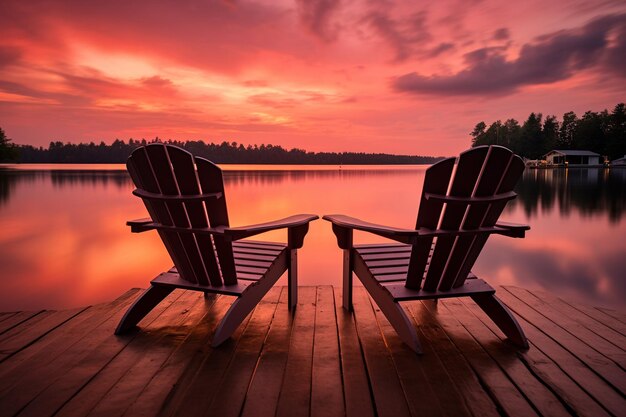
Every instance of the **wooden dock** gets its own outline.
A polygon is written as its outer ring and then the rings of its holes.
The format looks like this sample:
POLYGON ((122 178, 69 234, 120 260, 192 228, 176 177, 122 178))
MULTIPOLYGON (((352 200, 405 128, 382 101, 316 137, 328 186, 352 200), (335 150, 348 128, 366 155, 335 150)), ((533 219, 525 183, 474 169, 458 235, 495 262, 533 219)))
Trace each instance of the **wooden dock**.
POLYGON ((360 286, 355 288, 355 314, 346 313, 341 307, 341 289, 324 286, 299 288, 299 304, 293 316, 287 309, 287 288, 278 287, 271 290, 235 334, 233 338, 218 348, 209 347, 214 328, 234 298, 223 296, 203 297, 201 293, 177 290, 140 322, 141 329, 124 336, 114 336, 112 332, 126 309, 142 290, 133 289, 111 303, 64 311, 0 313, 0 416, 290 416, 502 416, 626 416, 626 355, 626 313, 564 301, 548 293, 532 292, 516 287, 499 287, 497 294, 515 312, 532 345, 528 352, 519 352, 501 340, 502 334, 470 300, 452 299, 434 302, 409 302, 404 304, 417 326, 425 353, 418 357, 403 344, 360 286))

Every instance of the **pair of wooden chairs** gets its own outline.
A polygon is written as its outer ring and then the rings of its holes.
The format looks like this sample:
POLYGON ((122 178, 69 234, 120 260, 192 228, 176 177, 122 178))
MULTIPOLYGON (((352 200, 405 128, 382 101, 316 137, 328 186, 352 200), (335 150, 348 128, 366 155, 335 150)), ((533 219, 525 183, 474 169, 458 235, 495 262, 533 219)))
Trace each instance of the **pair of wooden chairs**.
MULTIPOLYGON (((404 342, 417 353, 421 352, 416 330, 400 305, 399 301, 470 296, 517 346, 527 348, 527 339, 513 315, 498 299, 493 288, 470 272, 489 235, 494 234, 523 238, 528 226, 497 222, 507 202, 516 196, 512 190, 524 169, 524 162, 505 148, 496 146, 472 148, 455 158, 444 159, 427 170, 415 229, 401 229, 379 225, 342 215, 328 215, 323 218, 330 221, 340 247, 343 251, 343 306, 350 311, 352 304, 353 272, 357 276, 404 342), (392 244, 353 245, 353 230, 369 232, 397 242, 392 244)), ((319 217, 311 214, 299 214, 281 220, 244 227, 230 227, 221 170, 212 163, 171 145, 152 144, 133 151, 127 162, 128 171, 137 188, 132 193, 142 199, 151 218, 127 222, 133 232, 157 230, 175 266, 153 279, 150 288, 129 308, 116 329, 117 335, 134 327, 147 313, 176 288, 231 295, 237 297, 219 324, 211 343, 216 347, 230 336, 284 272, 288 272, 289 309, 297 304, 297 249, 301 248, 310 223, 319 217), (241 240, 267 231, 287 228, 287 244, 241 240)))

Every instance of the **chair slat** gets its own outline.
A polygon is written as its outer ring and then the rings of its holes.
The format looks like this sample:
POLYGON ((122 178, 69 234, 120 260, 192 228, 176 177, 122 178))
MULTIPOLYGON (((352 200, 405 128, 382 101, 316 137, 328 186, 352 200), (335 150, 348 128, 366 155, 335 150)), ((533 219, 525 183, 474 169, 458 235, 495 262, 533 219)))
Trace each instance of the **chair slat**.
POLYGON ((281 251, 288 245, 281 243, 265 242, 249 240, 242 240, 234 243, 235 246, 242 247, 260 248, 269 249, 273 249, 281 251))
MULTIPOLYGON (((134 151, 129 158, 127 162, 128 171, 132 179, 137 187, 153 193, 161 193, 161 190, 152 170, 145 148, 145 146, 134 151)), ((187 280, 197 283, 194 273, 188 258, 179 233, 159 230, 158 232, 163 241, 166 248, 182 277, 187 280)), ((174 225, 165 202, 143 200, 145 206, 148 212, 155 221, 165 225, 174 225)))
MULTIPOLYGON (((168 147, 168 152, 179 190, 182 195, 199 195, 201 192, 196 175, 193 157, 190 153, 182 149, 175 147, 168 147)), ((218 286, 222 286, 222 281, 212 240, 210 235, 204 235, 198 234, 195 236, 197 243, 200 256, 204 264, 211 285, 218 286)), ((191 226, 195 228, 201 228, 208 227, 209 223, 207 217, 204 207, 201 201, 189 201, 184 204, 191 226)))
MULTIPOLYGON (((150 144, 145 148, 156 179, 162 194, 167 195, 178 195, 180 194, 174 174, 172 171, 166 148, 164 144, 150 144)), ((181 233, 180 238, 191 267, 194 273, 194 277, 187 277, 183 275, 182 278, 192 282, 197 282, 202 285, 209 285, 208 276, 203 264, 199 249, 194 235, 181 233)), ((190 227, 189 220, 185 208, 184 203, 175 201, 166 201, 165 204, 170 214, 174 226, 181 227, 190 227)))
MULTIPOLYGON (((426 171, 417 219, 416 228, 423 227, 436 230, 441 214, 443 203, 439 201, 427 200, 425 196, 426 193, 439 194, 445 194, 448 188, 455 162, 455 158, 448 158, 432 166, 426 171)), ((406 285, 408 288, 419 289, 421 285, 429 254, 433 240, 432 238, 425 238, 420 240, 412 248, 409 269, 407 273, 406 285)))
MULTIPOLYGON (((491 146, 481 176, 476 186, 473 196, 478 197, 486 197, 493 196, 502 180, 511 159, 513 155, 511 151, 506 148, 497 146, 491 146)), ((460 269, 476 236, 459 236, 456 240, 440 282, 439 290, 443 291, 448 290, 453 287, 460 269)), ((480 227, 490 205, 489 203, 471 203, 468 208, 467 213, 463 222, 462 229, 467 230, 472 230, 480 227)))
MULTIPOLYGON (((449 195, 461 197, 469 197, 473 191, 484 164, 489 149, 486 145, 485 147, 477 147, 462 153, 459 158, 459 162, 453 177, 449 195)), ((424 290, 430 291, 434 291, 438 288, 442 272, 445 267, 456 238, 454 237, 439 237, 436 242, 432 258, 426 274, 426 278, 423 286, 424 290)), ((451 205, 446 205, 444 211, 439 228, 446 230, 459 230, 462 221, 466 211, 466 205, 456 204, 451 205)))
MULTIPOLYGON (((479 236, 474 239, 463 264, 458 273, 453 287, 459 287, 464 284, 466 279, 469 278, 470 271, 483 248, 489 236, 479 236)), ((498 188, 497 193, 511 191, 515 187, 525 168, 523 160, 515 154, 510 161, 509 165, 498 188)), ((491 205, 488 210, 482 222, 482 226, 489 227, 495 225, 506 205, 506 202, 499 202, 491 205)))
MULTIPOLYGON (((221 169, 206 159, 196 157, 195 160, 198 172, 198 177, 203 193, 223 192, 224 198, 204 202, 211 227, 224 226, 229 226, 229 221, 228 217, 222 173, 221 169)), ((227 241, 222 237, 214 236, 214 242, 222 275, 223 282, 227 285, 235 284, 237 281, 236 271, 233 256, 232 243, 227 241)))

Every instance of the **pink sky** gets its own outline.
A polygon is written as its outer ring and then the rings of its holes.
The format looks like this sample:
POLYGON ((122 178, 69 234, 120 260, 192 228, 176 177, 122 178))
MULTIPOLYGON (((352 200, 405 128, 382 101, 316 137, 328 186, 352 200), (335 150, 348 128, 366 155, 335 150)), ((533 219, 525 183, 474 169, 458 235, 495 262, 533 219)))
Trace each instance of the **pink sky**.
POLYGON ((248 144, 267 143, 316 151, 353 151, 440 155, 452 155, 470 146, 469 133, 477 122, 513 118, 523 121, 531 111, 560 116, 567 111, 599 111, 626 100, 626 4, 622 1, 440 1, 434 2, 355 0, 163 1, 3 0, 0 4, 0 125, 15 143, 45 145, 52 140, 76 142, 135 138, 196 139, 220 142, 225 140, 248 144))

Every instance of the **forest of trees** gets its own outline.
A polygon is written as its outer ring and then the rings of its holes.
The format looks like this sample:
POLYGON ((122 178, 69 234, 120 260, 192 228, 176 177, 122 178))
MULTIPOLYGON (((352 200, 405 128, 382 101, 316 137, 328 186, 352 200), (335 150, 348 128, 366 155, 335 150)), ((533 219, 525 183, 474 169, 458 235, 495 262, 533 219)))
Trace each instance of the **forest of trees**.
MULTIPOLYGON (((157 138, 150 141, 131 139, 127 142, 117 139, 109 146, 103 142, 74 144, 57 141, 51 142, 47 148, 13 144, 0 127, 0 162, 43 163, 124 163, 131 152, 138 147, 148 143, 161 142, 177 145, 196 155, 204 157, 217 163, 262 164, 431 164, 442 158, 438 157, 344 152, 310 152, 300 149, 287 149, 269 144, 243 146, 235 142, 209 143, 200 140, 187 142, 172 140, 162 141, 157 138)), ((588 111, 580 118, 573 112, 566 112, 560 120, 551 115, 544 118, 541 113, 531 113, 523 125, 514 119, 493 122, 489 127, 483 120, 477 124, 471 133, 473 146, 497 144, 507 147, 516 153, 530 159, 539 159, 552 149, 573 149, 593 151, 612 160, 626 155, 626 105, 620 102, 611 112, 607 110, 599 112, 588 111)))
POLYGON ((19 145, 19 162, 24 163, 124 163, 132 151, 138 147, 149 143, 162 142, 175 145, 183 148, 195 155, 203 157, 217 163, 258 164, 379 164, 431 164, 443 158, 424 156, 393 155, 380 153, 376 154, 348 152, 339 153, 329 152, 314 153, 299 149, 286 150, 280 146, 268 145, 250 145, 246 146, 232 142, 224 142, 220 144, 208 143, 201 141, 176 141, 172 140, 162 141, 157 138, 151 141, 130 139, 127 143, 122 140, 115 140, 110 146, 104 143, 96 144, 92 142, 76 144, 58 142, 51 142, 47 148, 28 145, 19 145))
POLYGON ((508 148, 520 155, 532 159, 539 159, 549 151, 555 149, 563 150, 572 149, 593 151, 601 155, 606 155, 611 160, 624 156, 626 152, 626 107, 623 102, 615 106, 612 112, 605 110, 601 112, 588 111, 580 118, 573 112, 566 112, 560 122, 554 115, 543 118, 541 113, 531 113, 527 120, 521 125, 516 119, 510 119, 503 122, 499 120, 488 126, 483 122, 478 123, 470 134, 472 138, 472 146, 497 144, 508 148))

